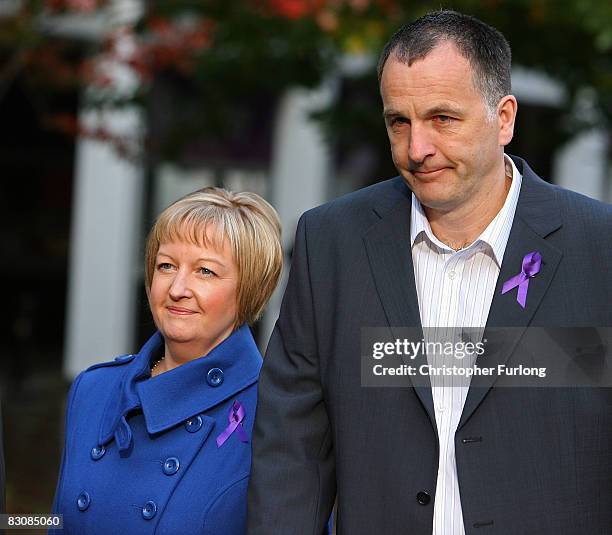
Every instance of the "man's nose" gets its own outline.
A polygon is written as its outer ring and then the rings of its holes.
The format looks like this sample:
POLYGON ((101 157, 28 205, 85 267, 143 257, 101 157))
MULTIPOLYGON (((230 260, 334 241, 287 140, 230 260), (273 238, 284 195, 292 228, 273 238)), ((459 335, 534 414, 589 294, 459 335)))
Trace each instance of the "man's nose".
POLYGON ((193 295, 191 288, 191 280, 189 275, 186 271, 179 269, 176 273, 169 290, 169 296, 174 300, 179 300, 183 298, 190 297, 193 295))
POLYGON ((432 140, 431 135, 426 126, 415 122, 413 122, 410 132, 408 151, 408 155, 411 161, 419 164, 423 162, 428 156, 432 156, 435 152, 435 146, 432 140))

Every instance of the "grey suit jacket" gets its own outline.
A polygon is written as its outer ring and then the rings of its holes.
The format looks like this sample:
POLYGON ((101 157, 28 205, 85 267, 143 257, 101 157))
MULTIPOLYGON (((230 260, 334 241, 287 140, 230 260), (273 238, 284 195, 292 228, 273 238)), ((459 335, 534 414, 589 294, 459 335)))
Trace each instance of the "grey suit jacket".
MULTIPOLYGON (((305 213, 298 226, 292 267, 279 318, 269 344, 259 384, 259 399, 253 439, 253 463, 249 490, 248 521, 250 535, 320 535, 337 496, 339 535, 386 534, 431 535, 439 449, 431 391, 427 386, 400 388, 362 388, 360 370, 360 331, 362 327, 420 325, 409 237, 411 193, 400 176, 354 193, 305 213)), ((497 388, 486 378, 473 379, 455 438, 457 467, 466 534, 509 535, 612 534, 612 388, 497 388)), ((528 326, 612 326, 612 207, 541 181, 523 160, 514 158, 523 177, 520 197, 486 327, 515 327, 518 334, 528 326), (501 295, 502 283, 518 273, 525 253, 539 250, 543 259, 540 273, 530 283, 526 309, 517 305, 515 291, 501 295)), ((513 351, 503 348, 491 358, 504 363, 513 351)))

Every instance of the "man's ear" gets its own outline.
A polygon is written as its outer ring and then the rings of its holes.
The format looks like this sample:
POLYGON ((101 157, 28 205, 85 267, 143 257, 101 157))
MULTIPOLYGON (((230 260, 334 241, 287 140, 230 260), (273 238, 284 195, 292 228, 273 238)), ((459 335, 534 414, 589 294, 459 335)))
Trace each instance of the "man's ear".
POLYGON ((507 146, 512 140, 514 132, 514 127, 518 106, 516 98, 512 95, 507 95, 501 99, 497 107, 497 113, 496 117, 499 125, 499 146, 507 146))

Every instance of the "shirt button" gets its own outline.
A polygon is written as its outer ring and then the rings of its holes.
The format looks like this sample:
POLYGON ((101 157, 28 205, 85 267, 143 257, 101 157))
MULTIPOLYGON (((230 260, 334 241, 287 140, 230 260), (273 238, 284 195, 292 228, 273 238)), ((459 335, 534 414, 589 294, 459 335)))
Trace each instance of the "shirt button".
POLYGON ((197 417, 191 418, 186 421, 185 426, 186 430, 191 433, 195 433, 200 430, 203 424, 203 422, 202 417, 198 415, 197 417))
POLYGON ((165 460, 163 466, 163 470, 164 474, 169 475, 167 476, 173 475, 179 470, 180 464, 179 459, 175 457, 170 457, 165 460))
POLYGON ((147 501, 149 502, 146 502, 142 509, 142 515, 145 520, 149 520, 151 519, 156 515, 157 511, 157 507, 156 503, 152 501, 147 501))
POLYGON ((78 496, 77 501, 77 506, 80 511, 84 511, 87 510, 91 502, 91 500, 90 495, 86 492, 84 491, 78 496))
POLYGON ((448 278, 452 280, 455 278, 456 274, 457 273, 453 270, 451 270, 448 274, 448 278))
POLYGON ((431 500, 431 497, 427 492, 423 491, 419 491, 416 496, 417 502, 421 505, 425 505, 429 504, 431 500))
POLYGON ((104 446, 98 445, 94 447, 93 447, 90 453, 92 459, 96 461, 102 458, 104 455, 106 451, 104 446))
POLYGON ((207 382, 210 386, 214 387, 218 387, 222 384, 224 379, 224 375, 223 371, 219 368, 216 367, 209 370, 207 374, 207 382))

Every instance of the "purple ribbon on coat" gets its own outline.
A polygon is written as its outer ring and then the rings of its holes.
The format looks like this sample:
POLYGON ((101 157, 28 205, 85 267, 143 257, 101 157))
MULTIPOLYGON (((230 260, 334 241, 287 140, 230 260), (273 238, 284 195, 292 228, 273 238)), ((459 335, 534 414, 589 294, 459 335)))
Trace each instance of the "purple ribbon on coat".
POLYGON ((248 442, 248 438, 244 430, 242 425, 245 415, 244 407, 236 399, 230 409, 228 414, 229 424, 226 428, 216 439, 217 446, 220 448, 233 432, 236 431, 241 441, 245 443, 248 442))
POLYGON ((501 294, 504 294, 518 286, 517 295, 517 302, 525 309, 528 288, 529 284, 529 279, 535 276, 540 271, 542 259, 541 254, 537 251, 529 253, 523 258, 521 272, 508 280, 503 285, 501 294))

